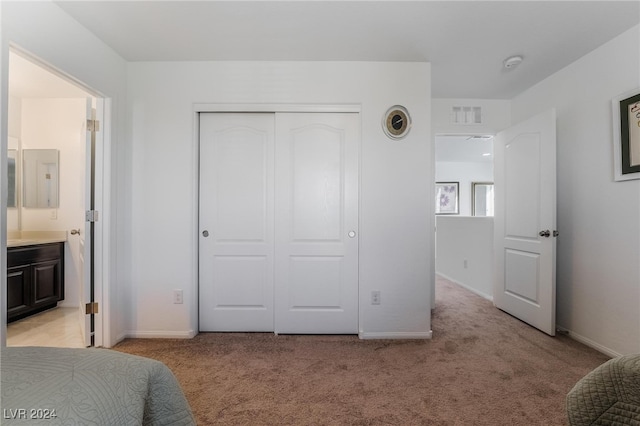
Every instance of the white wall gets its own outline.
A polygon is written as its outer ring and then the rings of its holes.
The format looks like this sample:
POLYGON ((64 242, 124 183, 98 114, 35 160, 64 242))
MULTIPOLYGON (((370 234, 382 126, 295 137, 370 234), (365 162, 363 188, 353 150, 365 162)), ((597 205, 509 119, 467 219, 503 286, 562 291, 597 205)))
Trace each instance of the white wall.
MULTIPOLYGON (((21 115, 22 131, 21 149, 55 149, 59 151, 59 207, 55 209, 28 208, 22 207, 21 212, 22 231, 66 231, 79 228, 84 229, 84 189, 85 170, 84 145, 86 141, 85 119, 86 115, 86 99, 23 99, 21 115)), ((79 237, 69 235, 65 248, 65 300, 59 305, 66 307, 79 307, 80 268, 79 237)))
POLYGON ((430 178, 433 163, 430 118, 430 65, 423 63, 309 62, 185 62, 179 63, 129 63, 129 98, 130 136, 133 144, 132 207, 133 280, 135 286, 131 300, 132 319, 126 334, 134 336, 189 336, 197 331, 197 141, 194 126, 193 103, 361 104, 362 110, 360 237, 360 327, 363 337, 407 336, 430 337, 430 289, 433 279, 429 273, 433 256, 430 246, 434 234, 427 221, 433 211, 430 178), (413 126, 410 135, 401 142, 389 140, 381 130, 381 118, 387 108, 395 104, 405 105, 413 116, 413 126), (184 290, 185 305, 172 304, 172 292, 176 287, 184 290), (381 306, 370 306, 371 290, 382 291, 381 306))
MULTIPOLYGON (((127 290, 130 286, 130 257, 128 208, 130 196, 128 185, 131 167, 127 146, 123 143, 126 84, 126 62, 109 47, 51 2, 0 2, 0 55, 1 135, 2 165, 6 157, 8 124, 7 115, 8 98, 7 91, 9 45, 11 44, 29 52, 51 66, 65 73, 94 92, 112 100, 112 126, 103 130, 110 135, 110 143, 106 148, 106 162, 112 167, 106 170, 105 180, 106 204, 110 208, 101 215, 102 225, 106 230, 104 237, 106 251, 102 257, 108 269, 98 271, 100 280, 109 283, 101 312, 111 310, 112 323, 105 325, 105 344, 109 345, 121 331, 126 320, 126 311, 121 308, 127 299, 127 290)), ((0 342, 4 342, 6 306, 4 291, 0 291, 1 308, 0 315, 0 342)), ((4 247, 6 236, 4 203, 1 208, 0 247, 4 247)), ((2 249, 2 267, 0 271, 1 289, 6 288, 4 253, 2 249)), ((4 169, 0 169, 0 179, 4 179, 4 169)))
POLYGON ((510 126, 511 122, 510 101, 506 100, 478 99, 432 99, 432 109, 433 131, 434 135, 446 134, 461 135, 469 134, 472 135, 492 135, 510 126), (482 124, 465 125, 452 123, 451 110, 452 106, 478 106, 482 108, 482 124))
MULTIPOLYGON (((21 117, 22 101, 20 98, 10 97, 8 104, 8 136, 17 141, 17 144, 8 142, 8 149, 16 150, 20 150, 21 124, 21 117)), ((16 206, 15 208, 7 208, 7 218, 6 222, 8 231, 19 231, 20 227, 19 216, 19 210, 16 206)), ((18 168, 17 171, 20 172, 21 168, 18 168)))
POLYGON ((557 323, 578 339, 611 354, 626 354, 640 351, 640 180, 625 182, 613 182, 611 98, 640 86, 640 27, 636 26, 511 100, 514 124, 548 108, 555 107, 557 112, 558 215, 557 296, 557 323))
POLYGON ((436 162, 435 171, 435 182, 459 182, 459 214, 462 216, 472 216, 472 182, 493 182, 493 162, 436 162))
POLYGON ((493 300, 493 218, 483 217, 436 216, 436 273, 488 299, 493 300))

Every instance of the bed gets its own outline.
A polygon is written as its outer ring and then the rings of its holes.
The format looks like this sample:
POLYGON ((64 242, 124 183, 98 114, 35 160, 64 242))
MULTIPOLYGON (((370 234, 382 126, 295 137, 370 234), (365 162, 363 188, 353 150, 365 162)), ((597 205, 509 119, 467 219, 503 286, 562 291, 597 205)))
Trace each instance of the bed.
POLYGON ((640 355, 627 355, 609 360, 579 380, 568 394, 566 400, 567 412, 570 425, 575 426, 624 424, 625 425, 640 425, 640 355))
POLYGON ((76 349, 37 347, 11 347, 1 349, 1 405, 0 422, 4 425, 22 424, 107 425, 195 425, 194 417, 183 393, 173 373, 161 362, 145 358, 104 349, 76 349))

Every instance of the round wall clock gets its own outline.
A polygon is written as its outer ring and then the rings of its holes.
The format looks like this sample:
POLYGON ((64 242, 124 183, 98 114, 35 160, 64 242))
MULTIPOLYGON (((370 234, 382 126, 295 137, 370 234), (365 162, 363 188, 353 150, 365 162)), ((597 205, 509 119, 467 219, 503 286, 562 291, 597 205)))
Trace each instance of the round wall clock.
POLYGON ((392 139, 402 139, 407 135, 411 127, 411 118, 408 111, 404 106, 396 105, 388 109, 384 115, 382 124, 385 134, 392 139))

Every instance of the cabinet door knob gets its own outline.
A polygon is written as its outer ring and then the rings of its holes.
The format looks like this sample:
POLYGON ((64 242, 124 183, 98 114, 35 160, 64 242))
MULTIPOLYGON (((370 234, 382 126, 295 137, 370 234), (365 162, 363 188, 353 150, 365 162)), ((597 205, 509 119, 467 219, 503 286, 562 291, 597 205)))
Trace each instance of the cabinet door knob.
POLYGON ((202 233, 203 237, 207 237, 209 236, 209 232, 206 230, 202 231, 202 233))
POLYGON ((80 235, 80 229, 72 229, 70 232, 71 235, 80 235))

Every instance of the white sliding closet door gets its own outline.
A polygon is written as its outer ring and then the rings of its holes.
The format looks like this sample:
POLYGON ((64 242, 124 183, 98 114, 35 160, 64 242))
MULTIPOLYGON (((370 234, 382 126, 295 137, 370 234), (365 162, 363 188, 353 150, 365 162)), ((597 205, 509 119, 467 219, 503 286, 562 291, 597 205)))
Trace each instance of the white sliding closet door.
POLYGON ((274 114, 202 113, 200 117, 200 175, 199 298, 200 331, 273 331, 273 283, 274 245, 273 212, 274 114))
POLYGON ((200 331, 274 331, 278 333, 358 333, 358 208, 359 116, 355 113, 201 113, 200 118, 200 331))
POLYGON ((275 332, 280 333, 358 333, 358 162, 359 114, 317 113, 276 114, 276 192, 275 313, 275 332))

